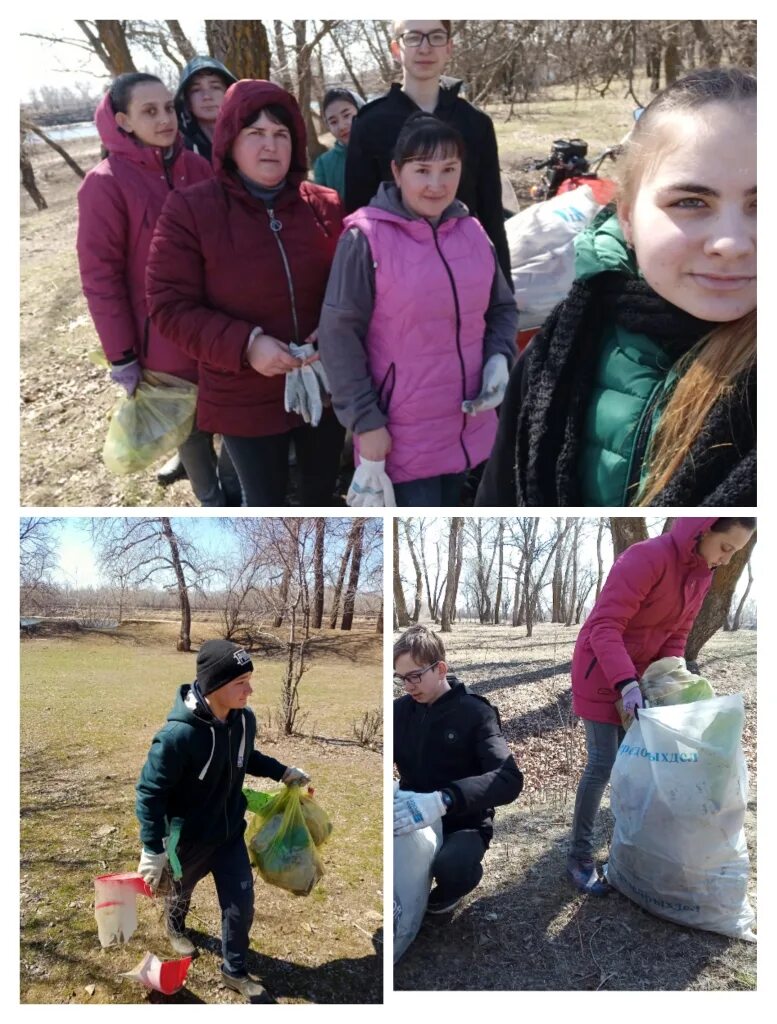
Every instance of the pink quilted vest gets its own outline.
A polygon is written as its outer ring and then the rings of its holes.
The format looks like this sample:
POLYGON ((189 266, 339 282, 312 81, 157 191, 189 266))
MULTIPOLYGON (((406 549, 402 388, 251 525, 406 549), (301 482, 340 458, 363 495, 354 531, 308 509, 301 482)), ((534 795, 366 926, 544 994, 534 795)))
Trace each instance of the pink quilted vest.
POLYGON ((472 418, 461 412, 462 400, 476 398, 481 388, 485 323, 496 259, 480 222, 469 216, 444 221, 435 231, 427 221, 409 220, 375 207, 364 207, 345 219, 344 227, 357 227, 369 240, 375 271, 375 302, 366 341, 369 368, 392 439, 392 447, 385 464, 391 482, 398 483, 464 471, 488 458, 496 436, 497 418, 493 409, 472 418))

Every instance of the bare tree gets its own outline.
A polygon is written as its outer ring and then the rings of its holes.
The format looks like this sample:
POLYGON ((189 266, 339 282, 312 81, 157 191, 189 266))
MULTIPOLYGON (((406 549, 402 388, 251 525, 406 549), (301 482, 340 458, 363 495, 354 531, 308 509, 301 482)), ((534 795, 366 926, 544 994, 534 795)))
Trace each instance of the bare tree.
POLYGON ((441 632, 451 632, 452 628, 453 613, 455 608, 458 585, 458 578, 457 567, 458 553, 461 547, 461 537, 463 522, 462 517, 453 517, 450 521, 448 548, 448 567, 446 588, 442 606, 441 627, 441 632))
POLYGON ((734 632, 740 628, 742 617, 753 582, 752 560, 749 556, 746 565, 748 577, 746 588, 739 602, 733 617, 731 627, 734 632))
POLYGON ((504 519, 499 519, 498 524, 498 535, 497 539, 498 551, 497 580, 496 592, 494 602, 494 624, 499 624, 502 601, 503 574, 504 562, 504 533, 505 523, 504 519))
POLYGON ((315 537, 314 560, 315 585, 313 619, 312 623, 313 628, 320 629, 322 625, 324 606, 324 571, 323 567, 326 529, 326 517, 317 517, 315 523, 316 533, 315 537))
POLYGON ((412 622, 416 623, 419 621, 423 597, 423 574, 414 542, 413 533, 413 521, 410 519, 403 519, 402 523, 415 574, 415 589, 413 611, 410 617, 412 622))
POLYGON ((75 20, 92 48, 100 59, 111 77, 137 70, 131 55, 126 33, 128 23, 123 21, 97 21, 75 20))
POLYGON ((167 20, 166 24, 177 48, 186 62, 191 61, 197 54, 194 47, 185 34, 178 20, 167 20))
POLYGON ((332 608, 329 629, 336 629, 340 608, 340 604, 345 578, 353 547, 353 522, 344 549, 341 560, 333 597, 332 608))
POLYGON ((728 564, 717 568, 713 576, 713 581, 691 630, 686 644, 685 657, 688 662, 695 662, 703 646, 724 624, 740 577, 749 560, 757 539, 755 532, 743 549, 734 554, 728 564))
POLYGON ((318 134, 311 110, 312 90, 312 56, 321 39, 329 33, 337 21, 323 20, 317 30, 313 22, 314 34, 311 40, 307 40, 307 22, 303 20, 294 20, 296 69, 297 73, 297 99, 306 125, 308 157, 311 164, 326 148, 318 141, 318 134))
POLYGON ((52 139, 35 124, 32 121, 22 118, 21 123, 22 130, 34 133, 39 137, 58 154, 78 177, 83 179, 86 173, 74 159, 69 155, 65 149, 52 139))
POLYGON ((26 132, 22 124, 20 127, 20 171, 21 183, 39 211, 47 209, 47 203, 45 198, 38 187, 26 142, 26 132))
POLYGON ((410 617, 407 609, 399 565, 399 520, 395 517, 392 522, 393 536, 393 580, 394 612, 395 620, 397 628, 407 628, 410 624, 410 617))
POLYGON ((30 612, 38 609, 44 597, 50 590, 53 572, 57 564, 58 534, 63 521, 45 517, 21 517, 19 531, 20 603, 21 611, 30 612))
POLYGON ((353 531, 351 569, 343 605, 343 613, 341 623, 341 630, 351 630, 353 621, 355 600, 359 582, 365 526, 365 518, 354 519, 353 531))
POLYGON ((213 21, 206 20, 205 24, 207 41, 211 56, 219 60, 239 79, 249 78, 270 79, 270 48, 264 23, 257 20, 235 20, 213 21))

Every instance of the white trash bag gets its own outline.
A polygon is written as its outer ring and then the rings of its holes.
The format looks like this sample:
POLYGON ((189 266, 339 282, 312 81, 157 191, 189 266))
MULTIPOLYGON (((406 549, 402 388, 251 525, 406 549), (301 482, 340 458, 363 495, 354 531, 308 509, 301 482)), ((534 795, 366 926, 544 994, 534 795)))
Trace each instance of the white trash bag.
POLYGON ((648 911, 679 924, 753 941, 755 917, 747 897, 749 862, 743 827, 747 802, 747 773, 741 743, 744 714, 743 696, 735 695, 701 700, 694 703, 641 710, 621 743, 611 777, 611 805, 616 823, 605 877, 615 888, 648 911))
MULTIPOLYGON (((398 962, 418 933, 426 911, 432 878, 432 864, 442 844, 442 823, 438 821, 432 825, 398 836, 394 836, 393 935, 393 963, 398 962)), ((398 783, 394 781, 394 793, 398 792, 398 783)))

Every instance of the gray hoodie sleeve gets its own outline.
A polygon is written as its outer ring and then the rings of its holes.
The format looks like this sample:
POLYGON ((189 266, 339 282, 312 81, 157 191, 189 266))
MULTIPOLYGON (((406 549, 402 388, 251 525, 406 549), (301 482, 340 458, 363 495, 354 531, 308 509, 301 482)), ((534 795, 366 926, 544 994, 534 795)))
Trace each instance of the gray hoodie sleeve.
POLYGON ((384 426, 388 420, 380 410, 367 359, 365 341, 374 305, 374 268, 368 240, 357 228, 350 228, 339 239, 329 278, 318 328, 318 349, 331 388, 333 408, 341 424, 358 434, 384 426))
POLYGON ((495 255, 495 268, 488 308, 485 314, 486 330, 484 338, 484 364, 493 354, 504 354, 507 358, 509 368, 513 365, 517 355, 516 340, 518 329, 518 313, 513 292, 506 280, 495 255))

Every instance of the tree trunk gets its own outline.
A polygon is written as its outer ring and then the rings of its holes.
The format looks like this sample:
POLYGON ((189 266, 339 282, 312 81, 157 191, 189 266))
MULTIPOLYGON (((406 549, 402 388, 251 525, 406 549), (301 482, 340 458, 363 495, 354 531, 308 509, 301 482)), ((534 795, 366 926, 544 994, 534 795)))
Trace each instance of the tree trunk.
POLYGON ((599 518, 597 537, 597 579, 595 597, 595 601, 598 601, 603 584, 603 568, 602 543, 605 525, 606 520, 602 517, 599 518))
POLYGON ((453 517, 450 523, 448 547, 448 568, 446 588, 443 600, 441 619, 441 632, 451 632, 452 628, 453 610, 456 602, 457 580, 456 566, 457 561, 458 538, 463 522, 461 517, 453 517))
POLYGON ((503 539, 504 531, 504 519, 500 519, 498 531, 498 570, 497 585, 494 606, 494 625, 499 624, 501 607, 503 580, 503 555, 504 543, 503 539))
POLYGON ((167 20, 166 22, 174 43, 186 62, 190 61, 197 55, 194 47, 183 31, 179 21, 175 20, 167 20))
POLYGON ((612 536, 615 560, 630 546, 634 543, 648 539, 646 520, 642 517, 610 517, 610 527, 612 536))
POLYGON ((325 517, 317 517, 315 523, 314 570, 314 581, 315 591, 314 598, 313 619, 312 624, 314 629, 320 629, 322 624, 324 605, 324 573, 323 566, 325 539, 326 521, 325 517))
POLYGON ((463 518, 460 523, 457 535, 456 563, 453 596, 453 601, 450 612, 451 622, 457 620, 457 597, 463 564, 463 553, 464 541, 463 518))
POLYGON ((571 589, 568 599, 568 603, 565 620, 565 626, 570 627, 576 614, 578 595, 578 553, 581 524, 580 518, 574 520, 571 544, 572 574, 571 589))
POLYGON ((706 642, 721 628, 729 611, 734 592, 741 574, 749 559, 756 541, 755 533, 744 548, 735 553, 728 565, 722 566, 715 570, 712 585, 706 596, 701 609, 693 625, 686 644, 685 657, 688 662, 696 661, 699 653, 706 642))
POLYGON ((279 20, 274 20, 273 25, 276 54, 279 65, 279 71, 282 87, 287 91, 293 93, 294 90, 283 33, 283 23, 279 20))
POLYGON ((403 590, 399 564, 399 538, 398 534, 399 528, 398 519, 394 518, 392 523, 393 529, 393 585, 395 618, 398 628, 406 628, 411 624, 403 590))
POLYGON ((366 519, 355 520, 354 526, 355 534, 353 542, 353 551, 349 581, 344 600, 341 630, 351 630, 353 621, 356 595, 358 589, 364 532, 366 519))
POLYGON ((79 178, 83 179, 86 173, 72 157, 67 153, 65 149, 52 139, 35 124, 28 120, 22 119, 21 124, 23 129, 32 132, 38 136, 60 156, 79 178))
POLYGON ((258 20, 239 20, 211 21, 205 20, 206 36, 210 55, 221 61, 238 79, 270 79, 270 48, 264 24, 258 20))
POLYGON ((278 610, 273 620, 273 628, 280 628, 284 621, 292 572, 292 568, 291 563, 287 563, 284 569, 278 600, 278 610))
POLYGON ((162 531, 170 547, 171 557, 176 578, 181 615, 180 637, 177 646, 178 650, 186 652, 191 651, 191 611, 188 590, 181 562, 177 539, 171 525, 170 517, 161 517, 162 531))
POLYGON ((312 44, 307 46, 306 39, 307 24, 305 20, 294 20, 297 85, 296 97, 305 122, 307 138, 307 148, 308 160, 311 166, 317 157, 326 151, 326 147, 319 142, 317 131, 313 118, 311 107, 312 91, 312 69, 311 65, 312 51, 312 44))
POLYGON ((332 611, 330 620, 329 629, 336 629, 343 585, 353 545, 353 535, 354 525, 352 525, 343 554, 333 597, 332 611))
POLYGON ((414 568, 416 581, 413 612, 410 618, 413 623, 418 623, 420 615, 423 597, 423 578, 420 564, 417 556, 407 519, 403 523, 405 535, 414 568))
POLYGON ((21 181, 23 186, 29 195, 39 211, 47 209, 47 203, 44 197, 38 188, 33 168, 24 145, 24 133, 22 129, 20 144, 20 165, 21 181))
POLYGON ((753 582, 752 565, 751 560, 749 557, 747 563, 748 581, 747 586, 734 614, 731 624, 731 628, 734 632, 740 628, 741 618, 753 582))
POLYGON ((383 635, 384 631, 384 604, 382 598, 377 618, 376 631, 379 635, 383 635))
POLYGON ((75 20, 108 72, 113 77, 137 70, 132 59, 125 33, 125 23, 121 21, 96 21, 92 23, 84 20, 75 20), (97 31, 92 30, 92 24, 97 31))

